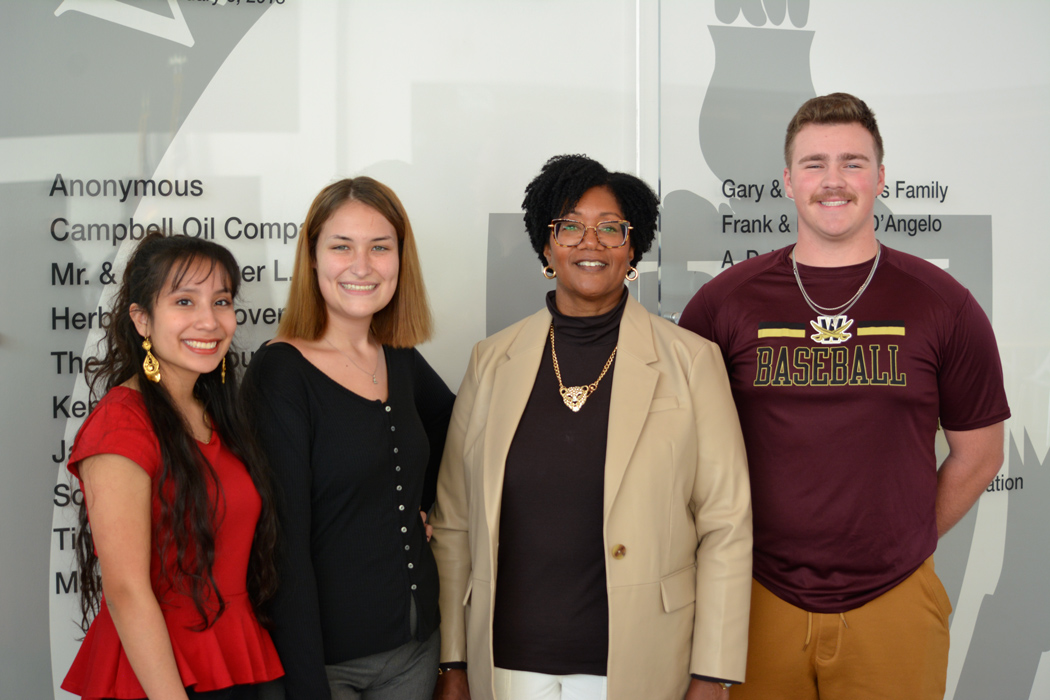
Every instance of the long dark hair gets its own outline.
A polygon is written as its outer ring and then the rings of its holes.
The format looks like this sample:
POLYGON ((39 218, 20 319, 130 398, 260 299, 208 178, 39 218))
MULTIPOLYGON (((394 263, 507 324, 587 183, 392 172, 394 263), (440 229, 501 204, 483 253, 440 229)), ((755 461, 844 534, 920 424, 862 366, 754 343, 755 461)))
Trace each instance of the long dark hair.
MULTIPOLYGON (((142 369, 145 354, 129 310, 134 303, 152 315, 156 301, 166 282, 175 290, 186 275, 202 264, 221 271, 234 298, 240 286, 239 268, 231 252, 214 242, 183 236, 167 237, 157 233, 145 237, 128 260, 110 315, 104 317, 103 355, 89 363, 88 376, 93 399, 135 376, 160 449, 162 465, 154 479, 153 492, 160 495, 160 521, 152 535, 153 545, 160 552, 161 577, 172 582, 172 591, 189 595, 202 619, 200 630, 211 626, 223 612, 226 604, 213 578, 216 506, 207 492, 216 477, 163 384, 147 380, 142 369), (174 547, 176 561, 171 568, 164 553, 174 547)), ((263 456, 253 438, 239 395, 236 371, 228 371, 223 382, 220 368, 198 377, 193 389, 226 447, 243 462, 263 502, 251 550, 247 588, 257 613, 276 590, 277 576, 274 560, 277 526, 272 493, 263 456)), ((99 609, 102 591, 97 558, 90 533, 85 502, 79 507, 79 533, 76 550, 83 630, 99 609)))

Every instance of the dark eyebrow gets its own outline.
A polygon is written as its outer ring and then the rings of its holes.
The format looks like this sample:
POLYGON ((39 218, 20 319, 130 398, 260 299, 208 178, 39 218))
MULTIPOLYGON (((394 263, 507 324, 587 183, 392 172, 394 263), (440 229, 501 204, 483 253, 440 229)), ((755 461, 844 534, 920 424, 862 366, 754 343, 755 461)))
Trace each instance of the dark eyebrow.
MULTIPOLYGON (((604 217, 609 216, 613 217, 617 220, 622 219, 622 215, 618 212, 610 211, 600 212, 598 217, 604 217)), ((566 213, 569 214, 573 214, 579 216, 581 213, 574 209, 566 213)), ((601 219, 601 221, 606 221, 606 219, 601 219)))
POLYGON ((838 160, 841 161, 847 161, 858 160, 868 162, 871 160, 866 155, 858 153, 844 153, 839 155, 838 160))
MULTIPOLYGON (((171 290, 169 294, 173 295, 189 293, 200 290, 200 283, 195 283, 191 281, 189 284, 184 284, 171 290)), ((225 286, 217 291, 218 294, 232 294, 231 290, 225 286)))

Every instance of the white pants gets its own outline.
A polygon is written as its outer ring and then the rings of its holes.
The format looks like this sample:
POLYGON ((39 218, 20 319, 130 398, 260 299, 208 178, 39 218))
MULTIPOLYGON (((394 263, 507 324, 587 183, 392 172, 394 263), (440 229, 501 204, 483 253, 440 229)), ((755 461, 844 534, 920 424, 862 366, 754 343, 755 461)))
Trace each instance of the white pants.
POLYGON ((494 673, 495 700, 607 700, 607 677, 581 674, 564 675, 560 676, 506 669, 495 667, 494 673))

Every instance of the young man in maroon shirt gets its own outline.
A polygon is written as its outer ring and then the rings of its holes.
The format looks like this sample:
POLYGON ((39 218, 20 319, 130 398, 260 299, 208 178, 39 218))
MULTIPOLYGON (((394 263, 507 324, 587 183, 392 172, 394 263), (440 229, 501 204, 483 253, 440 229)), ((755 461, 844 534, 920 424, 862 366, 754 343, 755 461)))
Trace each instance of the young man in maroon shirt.
POLYGON ((968 511, 1003 464, 1004 420, 1009 417, 997 347, 988 319, 969 292, 944 271, 920 259, 882 246, 875 237, 873 208, 884 186, 883 147, 874 115, 862 100, 838 92, 806 102, 788 125, 785 149, 784 191, 796 202, 799 235, 794 245, 733 266, 702 287, 686 308, 679 323, 718 343, 724 354, 747 445, 754 514, 754 575, 746 682, 732 689, 733 700, 863 700, 878 698, 943 699, 947 666, 949 601, 932 568, 937 540, 968 511), (942 428, 951 452, 938 469, 934 452, 935 432, 942 428))

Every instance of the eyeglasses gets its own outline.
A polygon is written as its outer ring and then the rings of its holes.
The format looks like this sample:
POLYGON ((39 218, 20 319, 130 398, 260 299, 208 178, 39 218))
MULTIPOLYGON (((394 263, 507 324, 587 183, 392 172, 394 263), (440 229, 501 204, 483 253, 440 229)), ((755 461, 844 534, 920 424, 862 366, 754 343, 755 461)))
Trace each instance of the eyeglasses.
POLYGON ((565 247, 575 247, 582 243, 588 230, 593 229, 600 244, 607 248, 616 248, 624 246, 627 242, 629 232, 632 228, 627 220, 599 222, 596 226, 587 226, 579 221, 568 219, 557 219, 547 226, 552 230, 556 244, 565 247))

